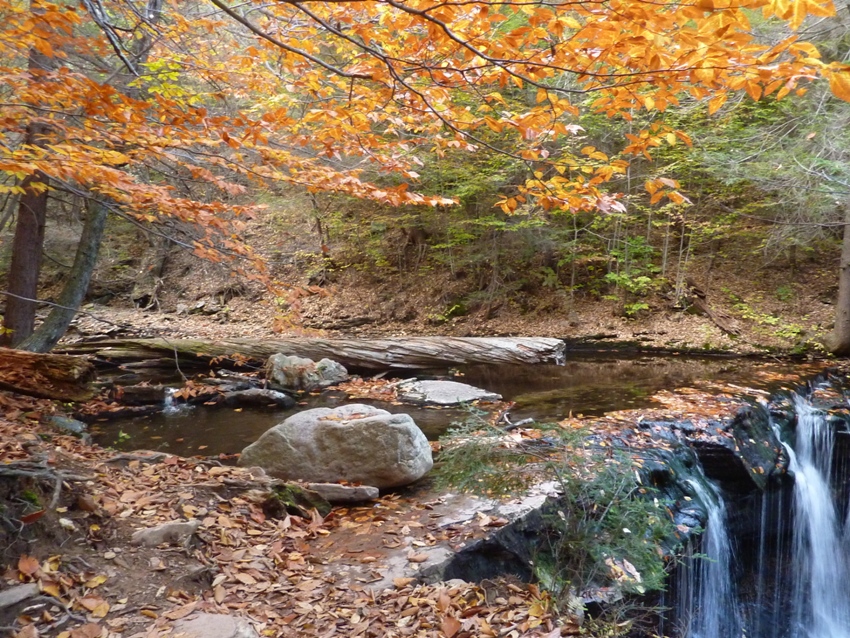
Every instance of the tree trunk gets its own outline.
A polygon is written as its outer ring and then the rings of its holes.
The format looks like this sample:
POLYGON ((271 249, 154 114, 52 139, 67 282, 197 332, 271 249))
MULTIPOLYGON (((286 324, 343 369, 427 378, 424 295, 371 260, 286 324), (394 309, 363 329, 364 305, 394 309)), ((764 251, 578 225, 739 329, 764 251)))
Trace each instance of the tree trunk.
POLYGON ((840 260, 839 287, 836 305, 835 321, 833 330, 824 340, 824 344, 829 352, 838 356, 845 356, 850 355, 850 202, 845 207, 845 219, 842 248, 840 260))
POLYGON ((560 362, 564 358, 565 342, 552 338, 498 338, 410 337, 412 338, 356 339, 331 339, 299 338, 251 340, 241 339, 207 341, 183 339, 123 339, 77 344, 64 348, 64 352, 74 354, 93 354, 117 364, 155 358, 171 367, 199 365, 208 367, 212 359, 226 359, 218 363, 219 367, 234 366, 225 360, 232 355, 263 361, 273 354, 282 353, 315 359, 330 358, 350 368, 367 370, 412 369, 483 363, 490 364, 529 364, 550 361, 560 362))
POLYGON ((84 401, 94 396, 95 392, 90 385, 95 376, 94 366, 85 358, 65 355, 39 354, 12 349, 0 348, 0 388, 35 397, 66 401, 84 401))
MULTIPOLYGON (((48 177, 39 170, 23 178, 20 185, 23 190, 20 198, 7 287, 6 303, 0 345, 16 345, 31 335, 34 329, 38 281, 41 267, 48 197, 48 177)), ((41 75, 53 68, 55 60, 33 48, 29 50, 28 69, 31 83, 38 82, 41 75)), ((49 131, 49 126, 39 122, 31 122, 27 129, 24 144, 32 146, 42 146, 46 144, 45 136, 49 131)), ((50 25, 39 19, 42 11, 33 7, 31 14, 39 28, 49 33, 51 29, 50 25)))
POLYGON ((31 335, 34 329, 39 276, 41 267, 47 208, 47 177, 39 172, 26 177, 21 184, 25 192, 21 195, 12 250, 12 256, 8 278, 5 313, 3 323, 3 334, 0 338, 0 345, 16 345, 31 335))
POLYGON ((96 262, 107 216, 107 206, 91 198, 87 203, 88 215, 77 248, 74 262, 65 285, 57 303, 47 318, 32 335, 19 344, 20 349, 36 352, 48 352, 64 334, 86 294, 96 262))

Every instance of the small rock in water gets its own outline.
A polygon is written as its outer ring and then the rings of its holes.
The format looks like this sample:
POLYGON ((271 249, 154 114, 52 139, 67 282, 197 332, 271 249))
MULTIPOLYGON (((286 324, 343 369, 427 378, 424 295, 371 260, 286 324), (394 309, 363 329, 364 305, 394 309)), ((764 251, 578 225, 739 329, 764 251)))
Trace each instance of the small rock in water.
POLYGON ((271 382, 273 386, 288 391, 315 391, 348 380, 348 372, 342 365, 335 361, 326 358, 316 362, 310 359, 294 356, 289 356, 278 353, 269 358, 266 364, 266 378, 271 382))
POLYGON ((285 393, 273 390, 254 388, 253 389, 239 390, 225 393, 222 402, 225 406, 231 407, 244 406, 255 406, 262 407, 273 406, 287 409, 293 407, 296 403, 294 399, 285 393))
POLYGON ((478 401, 500 401, 503 396, 470 385, 452 381, 430 380, 411 380, 400 383, 397 387, 399 400, 420 405, 428 405, 451 406, 478 401))

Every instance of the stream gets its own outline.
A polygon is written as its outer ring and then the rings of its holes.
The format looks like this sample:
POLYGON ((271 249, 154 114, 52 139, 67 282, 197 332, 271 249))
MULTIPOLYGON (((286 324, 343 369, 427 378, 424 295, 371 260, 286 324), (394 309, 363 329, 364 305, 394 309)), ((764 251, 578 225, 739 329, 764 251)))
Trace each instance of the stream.
MULTIPOLYGON (((680 387, 702 387, 714 382, 728 383, 771 391, 780 386, 784 378, 801 370, 801 364, 737 358, 707 358, 668 356, 587 355, 569 360, 565 365, 479 366, 423 371, 402 375, 423 378, 448 378, 501 394, 505 400, 516 402, 510 414, 513 422, 530 417, 541 423, 558 421, 569 416, 597 416, 616 410, 657 407, 651 396, 661 390, 673 390, 680 387)), ((318 407, 333 407, 347 401, 345 397, 332 390, 302 397, 297 407, 287 410, 185 408, 151 416, 123 419, 95 424, 91 431, 98 444, 122 450, 146 449, 164 451, 184 456, 230 454, 240 451, 267 430, 297 411, 318 407)), ((469 411, 462 409, 428 408, 360 400, 390 411, 409 413, 430 440, 435 440, 454 424, 470 417, 469 411)))

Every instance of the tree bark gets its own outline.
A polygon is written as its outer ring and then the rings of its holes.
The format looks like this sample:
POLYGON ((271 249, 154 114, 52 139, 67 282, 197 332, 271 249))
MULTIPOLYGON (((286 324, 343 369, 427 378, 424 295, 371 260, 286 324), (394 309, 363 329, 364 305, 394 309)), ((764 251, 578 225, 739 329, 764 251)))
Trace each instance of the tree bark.
POLYGON ((94 396, 95 392, 90 385, 96 374, 94 367, 85 357, 47 354, 37 354, 24 351, 0 348, 0 388, 35 397, 66 401, 84 401, 94 396))
POLYGON ((87 291, 97 259, 107 216, 107 206, 91 198, 87 203, 88 212, 69 277, 55 306, 46 319, 32 335, 19 344, 20 349, 35 352, 46 352, 53 348, 66 331, 83 300, 87 291))
MULTIPOLYGON (((6 303, 0 345, 16 345, 31 335, 34 328, 39 277, 42 259, 48 196, 48 177, 39 170, 23 178, 20 185, 23 190, 19 200, 17 220, 7 287, 6 303)), ((38 82, 40 77, 54 66, 54 59, 33 48, 29 50, 28 67, 31 82, 38 82)), ((49 126, 33 120, 27 128, 24 144, 32 146, 45 146, 49 126)), ((39 23, 39 27, 49 33, 52 27, 39 18, 42 13, 37 7, 31 10, 34 21, 39 23)))
POLYGON ((42 253, 46 221, 47 199, 47 177, 39 171, 26 177, 21 184, 24 191, 20 198, 8 280, 5 311, 3 321, 3 333, 0 337, 0 345, 16 345, 31 335, 34 328, 37 303, 38 283, 42 260, 42 253))
MULTIPOLYGON (((209 366, 211 359, 239 355, 255 360, 263 361, 273 354, 283 353, 317 360, 326 357, 339 362, 349 368, 369 370, 402 369, 417 369, 469 364, 529 364, 550 361, 560 362, 564 358, 565 342, 552 338, 498 338, 413 337, 405 338, 363 339, 333 339, 295 338, 268 340, 239 339, 210 341, 179 339, 122 339, 72 345, 62 350, 68 354, 93 354, 118 364, 145 359, 171 357, 171 364, 186 367, 197 365, 209 366)), ((222 361, 220 367, 232 366, 233 362, 222 361)))
POLYGON ((833 330, 824 340, 824 344, 829 352, 838 356, 845 356, 850 355, 850 203, 846 203, 845 208, 845 218, 839 275, 839 287, 836 305, 835 321, 833 330))

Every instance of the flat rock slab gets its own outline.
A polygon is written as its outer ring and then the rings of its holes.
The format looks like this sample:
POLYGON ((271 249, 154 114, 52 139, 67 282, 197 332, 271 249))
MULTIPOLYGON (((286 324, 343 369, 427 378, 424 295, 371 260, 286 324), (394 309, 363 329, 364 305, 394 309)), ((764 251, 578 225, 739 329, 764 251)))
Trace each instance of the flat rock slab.
MULTIPOLYGON (((326 548, 331 558, 322 569, 340 581, 362 586, 376 592, 397 586, 399 582, 435 582, 465 577, 475 571, 481 552, 478 548, 508 529, 512 524, 534 514, 550 497, 556 494, 558 486, 552 482, 532 487, 523 497, 499 501, 467 494, 442 494, 435 500, 426 500, 433 492, 419 493, 414 502, 381 521, 380 525, 362 524, 347 526, 335 531, 332 545, 326 548), (471 560, 471 569, 464 569, 471 560), (472 552, 467 560, 466 551, 472 552)), ((500 565, 494 564, 493 570, 497 572, 500 565)), ((488 556, 485 551, 485 559, 499 556, 488 556)), ((375 508, 382 508, 380 500, 375 508)))
POLYGON ((181 620, 175 624, 173 636, 187 638, 259 638, 258 634, 251 624, 246 620, 228 615, 220 614, 200 613, 193 617, 181 620))
POLYGON ((310 483, 305 485, 306 489, 316 492, 329 502, 333 504, 345 504, 356 503, 374 500, 379 497, 379 491, 377 487, 369 486, 349 486, 336 483, 310 483))
POLYGON ((293 407, 296 403, 294 399, 285 393, 273 390, 257 388, 231 391, 225 393, 220 404, 229 407, 253 406, 260 407, 274 407, 287 409, 293 407))
POLYGON ((419 405, 455 406, 466 403, 471 403, 477 401, 498 401, 502 399, 501 395, 466 384, 453 381, 431 380, 412 380, 400 383, 397 387, 398 397, 401 401, 419 405))

